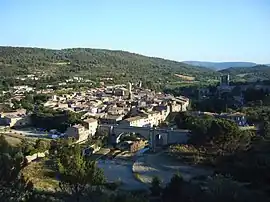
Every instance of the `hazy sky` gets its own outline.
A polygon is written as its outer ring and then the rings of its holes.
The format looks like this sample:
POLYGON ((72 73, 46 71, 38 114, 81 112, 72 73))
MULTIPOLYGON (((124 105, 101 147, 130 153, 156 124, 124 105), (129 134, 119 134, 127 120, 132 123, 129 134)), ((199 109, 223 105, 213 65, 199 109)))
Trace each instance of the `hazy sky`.
POLYGON ((179 61, 186 60, 219 61, 251 61, 259 63, 270 63, 270 0, 142 0, 0 0, 0 45, 41 47, 50 48, 85 47, 124 50, 152 56, 162 57, 179 61))

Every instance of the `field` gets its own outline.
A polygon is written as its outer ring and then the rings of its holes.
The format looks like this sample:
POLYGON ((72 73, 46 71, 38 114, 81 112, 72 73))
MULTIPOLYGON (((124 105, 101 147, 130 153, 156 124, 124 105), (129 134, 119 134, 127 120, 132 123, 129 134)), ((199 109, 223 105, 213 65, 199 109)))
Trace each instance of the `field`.
POLYGON ((24 176, 33 182, 34 186, 37 190, 42 190, 55 192, 58 188, 58 181, 56 180, 56 176, 55 172, 52 167, 52 163, 50 160, 42 159, 41 160, 34 162, 33 162, 23 169, 23 172, 24 176))
MULTIPOLYGON (((6 139, 10 144, 15 146, 16 144, 21 142, 22 139, 24 139, 30 142, 30 143, 34 143, 37 139, 41 139, 40 138, 36 137, 27 137, 19 133, 15 132, 11 132, 9 133, 2 133, 6 139)), ((50 141, 50 139, 42 138, 41 138, 42 140, 49 141, 50 141)))
POLYGON ((71 63, 67 62, 59 62, 57 63, 51 63, 54 65, 61 65, 59 66, 63 65, 67 65, 71 63))
POLYGON ((21 138, 15 137, 11 135, 3 134, 3 135, 7 141, 11 146, 16 146, 21 143, 21 138))
POLYGON ((189 81, 194 81, 195 79, 195 77, 178 74, 176 74, 174 75, 184 80, 189 81))
MULTIPOLYGON (((52 162, 44 158, 31 163, 25 167, 22 171, 25 177, 33 182, 34 186, 37 190, 54 191, 58 188, 58 183, 55 176, 55 171, 54 171, 52 166, 52 162)), ((15 134, 2 134, 11 146, 12 146, 16 147, 25 137, 21 135, 15 134)), ((37 138, 25 138, 30 141, 29 144, 33 143, 36 139, 37 138)))

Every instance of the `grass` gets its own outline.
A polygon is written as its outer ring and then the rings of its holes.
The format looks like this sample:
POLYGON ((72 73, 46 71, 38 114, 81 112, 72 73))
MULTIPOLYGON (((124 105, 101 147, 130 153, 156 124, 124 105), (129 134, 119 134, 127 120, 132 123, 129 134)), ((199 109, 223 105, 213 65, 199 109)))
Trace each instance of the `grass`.
POLYGON ((52 163, 50 160, 42 159, 42 160, 35 162, 33 162, 23 169, 22 173, 23 171, 24 176, 33 182, 34 186, 35 189, 45 191, 50 191, 55 192, 58 188, 58 182, 56 179, 56 174, 54 170, 52 168, 52 163))
POLYGON ((17 145, 24 139, 30 142, 31 143, 36 143, 34 142, 38 139, 41 139, 45 141, 50 142, 51 140, 46 138, 30 137, 26 137, 20 134, 16 133, 2 133, 2 134, 10 144, 11 146, 15 146, 17 145))
POLYGON ((3 134, 3 135, 8 143, 12 146, 14 146, 14 147, 20 144, 21 143, 21 139, 19 138, 14 137, 7 135, 3 134))
POLYGON ((144 182, 140 174, 136 172, 133 172, 133 174, 134 178, 140 182, 144 183, 144 182))
POLYGON ((194 81, 195 79, 195 77, 178 74, 176 74, 174 75, 184 80, 190 81, 194 81))
POLYGON ((71 63, 69 62, 59 62, 57 63, 53 63, 51 64, 58 65, 67 65, 71 63))
POLYGON ((213 166, 216 158, 216 154, 212 153, 207 153, 203 150, 205 149, 198 149, 191 145, 171 145, 168 151, 169 156, 173 158, 175 158, 181 161, 191 165, 197 165, 195 164, 206 166, 213 166))
POLYGON ((193 146, 185 145, 171 145, 169 149, 169 154, 172 156, 176 157, 176 158, 185 162, 195 164, 199 164, 201 161, 202 160, 200 155, 200 151, 194 147, 193 146))

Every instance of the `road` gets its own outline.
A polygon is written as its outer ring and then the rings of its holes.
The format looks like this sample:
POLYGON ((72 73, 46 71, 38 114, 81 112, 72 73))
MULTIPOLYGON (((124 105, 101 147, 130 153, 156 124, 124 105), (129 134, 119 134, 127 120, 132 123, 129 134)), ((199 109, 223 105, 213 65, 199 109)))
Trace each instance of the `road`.
POLYGON ((48 133, 44 132, 37 131, 32 129, 22 129, 18 130, 10 129, 3 130, 5 129, 1 130, 1 133, 8 134, 16 134, 28 137, 32 137, 45 138, 49 138, 48 135, 48 133))

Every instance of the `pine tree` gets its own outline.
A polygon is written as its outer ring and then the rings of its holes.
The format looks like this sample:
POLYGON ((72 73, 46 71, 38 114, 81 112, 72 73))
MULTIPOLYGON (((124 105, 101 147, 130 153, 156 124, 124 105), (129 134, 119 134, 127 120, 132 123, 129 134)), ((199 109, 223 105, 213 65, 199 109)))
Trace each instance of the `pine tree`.
POLYGON ((82 154, 81 149, 79 145, 74 145, 67 148, 69 149, 64 149, 60 152, 58 162, 58 167, 59 179, 60 181, 59 186, 62 191, 67 193, 74 197, 75 197, 76 201, 80 201, 81 197, 87 192, 85 191, 94 190, 99 186, 103 185, 105 182, 105 178, 102 170, 97 167, 95 162, 86 160, 82 154))

